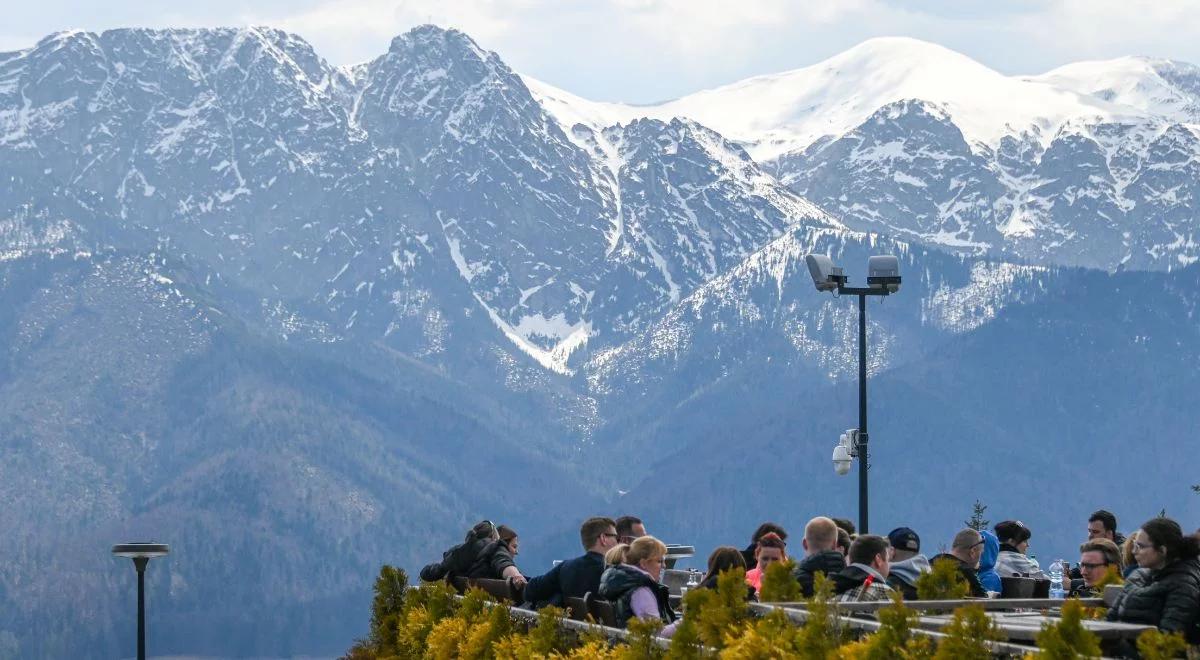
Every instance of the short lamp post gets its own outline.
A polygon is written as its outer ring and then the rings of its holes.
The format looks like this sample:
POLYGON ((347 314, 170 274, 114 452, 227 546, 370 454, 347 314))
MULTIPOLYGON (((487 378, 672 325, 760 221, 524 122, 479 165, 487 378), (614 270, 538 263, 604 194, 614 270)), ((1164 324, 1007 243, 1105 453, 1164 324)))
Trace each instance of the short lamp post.
POLYGON ((873 256, 868 259, 868 287, 847 287, 848 279, 842 268, 834 265, 831 258, 825 255, 810 254, 805 257, 806 263, 818 291, 858 296, 859 318, 859 365, 859 425, 857 429, 848 429, 840 438, 833 452, 833 461, 836 473, 842 475, 848 473, 852 458, 857 458, 859 462, 859 512, 858 533, 868 534, 868 473, 869 463, 867 421, 866 354, 866 306, 865 301, 867 296, 885 296, 898 292, 901 282, 898 259, 894 256, 873 256))
POLYGON ((150 559, 167 555, 169 550, 168 545, 153 543, 127 543, 113 546, 112 552, 115 556, 128 558, 132 559, 137 572, 138 586, 138 629, 137 637, 138 647, 137 660, 145 660, 146 656, 145 641, 145 609, 144 576, 146 567, 150 559))

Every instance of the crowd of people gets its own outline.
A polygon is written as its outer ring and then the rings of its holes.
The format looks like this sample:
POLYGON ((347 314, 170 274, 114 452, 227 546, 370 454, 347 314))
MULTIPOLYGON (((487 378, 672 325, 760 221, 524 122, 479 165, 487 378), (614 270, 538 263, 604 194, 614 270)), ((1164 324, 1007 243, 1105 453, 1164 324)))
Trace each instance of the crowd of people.
MULTIPOLYGON (((643 520, 633 516, 587 518, 579 528, 583 555, 556 564, 546 574, 528 578, 515 566, 520 542, 515 530, 485 520, 472 527, 464 542, 445 552, 441 561, 426 566, 419 575, 427 582, 455 577, 507 579, 520 589, 527 607, 563 606, 569 598, 582 598, 589 593, 612 602, 621 627, 634 617, 662 620, 664 637, 672 634, 678 618, 662 580, 667 558, 667 545, 647 533, 643 520)), ((1032 531, 1018 519, 997 523, 992 530, 965 528, 955 534, 944 551, 927 559, 918 533, 903 526, 885 536, 857 534, 851 521, 821 516, 807 522, 801 541, 802 554, 794 559, 793 574, 806 598, 813 594, 815 576, 821 572, 832 581, 835 600, 842 602, 889 600, 896 591, 906 600, 917 599, 917 580, 937 562, 951 562, 967 584, 972 597, 997 597, 1005 577, 1048 579, 1048 573, 1028 552, 1032 531)), ((1166 517, 1152 518, 1127 537, 1118 532, 1116 516, 1101 509, 1090 516, 1076 566, 1062 565, 1063 588, 1068 597, 1099 597, 1100 582, 1113 571, 1123 577, 1123 587, 1107 613, 1108 620, 1156 626, 1163 631, 1182 633, 1189 644, 1200 644, 1200 530, 1187 535, 1178 523, 1166 517)), ((734 569, 744 569, 748 600, 757 599, 769 565, 789 561, 786 529, 769 521, 756 528, 746 549, 722 545, 711 552, 700 588, 715 588, 719 574, 734 569)))

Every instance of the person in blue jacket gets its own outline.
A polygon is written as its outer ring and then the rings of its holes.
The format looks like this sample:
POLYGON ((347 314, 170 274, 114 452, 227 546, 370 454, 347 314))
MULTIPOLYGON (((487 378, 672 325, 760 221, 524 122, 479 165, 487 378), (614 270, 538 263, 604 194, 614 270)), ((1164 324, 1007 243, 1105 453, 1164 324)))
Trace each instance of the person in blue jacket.
POLYGON ((1000 543, 998 537, 992 532, 988 530, 981 530, 984 546, 979 565, 978 574, 980 581, 986 590, 998 593, 1002 591, 1001 579, 995 568, 1000 549, 1000 543))

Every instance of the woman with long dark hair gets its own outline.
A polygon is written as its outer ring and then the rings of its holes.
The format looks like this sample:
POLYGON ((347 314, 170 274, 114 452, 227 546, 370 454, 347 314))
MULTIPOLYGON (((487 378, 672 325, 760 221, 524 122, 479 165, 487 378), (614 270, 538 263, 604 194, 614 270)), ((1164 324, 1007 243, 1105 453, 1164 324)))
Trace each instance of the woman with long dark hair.
POLYGON ((1139 569, 1130 575, 1122 591, 1108 612, 1107 618, 1112 621, 1153 625, 1165 632, 1181 632, 1190 645, 1200 643, 1200 541, 1195 535, 1184 535, 1179 524, 1171 519, 1160 517, 1148 521, 1138 530, 1134 550, 1139 569))

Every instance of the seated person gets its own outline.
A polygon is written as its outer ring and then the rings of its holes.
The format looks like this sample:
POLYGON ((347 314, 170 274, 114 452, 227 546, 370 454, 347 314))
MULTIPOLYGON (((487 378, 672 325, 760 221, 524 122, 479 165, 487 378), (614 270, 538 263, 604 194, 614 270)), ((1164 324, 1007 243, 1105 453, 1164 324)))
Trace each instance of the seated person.
POLYGON ((619 628, 625 627, 632 617, 658 619, 668 625, 676 621, 676 615, 669 604, 669 589, 660 582, 665 563, 666 545, 652 536, 643 536, 631 543, 625 558, 626 563, 610 566, 602 573, 598 596, 613 602, 619 628))
POLYGON ((1119 576, 1120 566, 1120 550, 1113 541, 1103 538, 1096 538, 1083 543, 1080 547, 1079 571, 1082 578, 1072 580, 1067 596, 1083 598, 1102 597, 1095 587, 1096 583, 1102 579, 1110 566, 1116 567, 1119 576))
POLYGON ((987 597, 986 591, 980 581, 977 572, 980 560, 983 553, 985 541, 980 532, 970 528, 964 528, 955 535, 949 553, 939 554, 930 559, 932 565, 940 561, 953 561, 960 573, 969 585, 970 591, 969 595, 976 597, 987 597))
POLYGON ((794 576, 799 581, 804 597, 811 597, 813 593, 814 575, 819 572, 831 577, 846 567, 845 557, 837 548, 839 529, 832 519, 825 517, 815 517, 806 525, 802 542, 806 555, 797 565, 794 571, 794 576))
POLYGON ((479 553, 467 573, 467 577, 474 579, 510 579, 515 586, 522 586, 526 584, 526 579, 515 565, 514 559, 518 552, 519 542, 518 536, 514 530, 504 525, 500 525, 497 529, 497 538, 488 543, 479 553))
POLYGON ((769 532, 760 539, 755 553, 756 567, 746 572, 746 582, 757 592, 761 592, 762 579, 768 566, 774 562, 787 562, 786 544, 780 537, 773 532, 769 532))
MULTIPOLYGON (((698 588, 705 589, 717 589, 719 576, 726 571, 738 568, 745 569, 743 552, 731 546, 720 546, 711 553, 707 563, 707 570, 698 588)), ((757 592, 753 586, 747 585, 747 600, 754 600, 757 592)))
POLYGON ((859 536, 852 542, 849 553, 850 564, 840 572, 833 576, 834 590, 837 602, 860 602, 889 600, 894 592, 888 584, 889 564, 888 556, 890 549, 887 539, 876 535, 863 534, 859 536))
POLYGON ((997 574, 1001 577, 1031 577, 1037 579, 1048 579, 1045 573, 1041 571, 1040 567, 1027 556, 1028 547, 1032 534, 1031 530, 1020 521, 1016 520, 1009 520, 998 523, 993 529, 1000 542, 1000 549, 995 568, 997 574))
POLYGON ((466 577, 482 551, 491 543, 499 538, 498 529, 489 519, 478 523, 467 532, 464 542, 444 551, 442 561, 429 564, 422 568, 419 575, 422 581, 433 582, 444 579, 449 580, 455 577, 466 577))
POLYGON ((889 532, 888 539, 894 553, 889 563, 888 584, 895 590, 899 591, 905 600, 917 600, 916 582, 920 575, 930 571, 930 562, 920 551, 920 538, 911 528, 901 527, 889 532))
POLYGON ((756 565, 755 554, 757 550, 758 541, 765 535, 772 532, 776 534, 779 538, 786 542, 788 537, 786 532, 783 527, 773 522, 764 522, 757 528, 752 536, 752 540, 749 546, 745 549, 741 551, 747 570, 753 569, 756 565))
POLYGON ((1177 522, 1165 517, 1159 517, 1146 522, 1138 531, 1135 553, 1139 569, 1132 573, 1107 614, 1107 620, 1156 626, 1162 632, 1181 633, 1189 644, 1200 644, 1200 537, 1192 535, 1185 536, 1177 522))
POLYGON ((625 515, 616 519, 616 528, 618 535, 618 542, 628 544, 636 539, 647 535, 645 527, 641 519, 637 517, 629 515, 625 515))
POLYGON ((588 592, 598 592, 604 566, 605 552, 617 545, 617 534, 614 520, 603 517, 592 517, 583 522, 580 529, 580 539, 585 552, 582 556, 565 561, 555 566, 546 574, 529 579, 524 590, 524 599, 537 607, 548 605, 563 606, 567 597, 581 598, 588 592))

